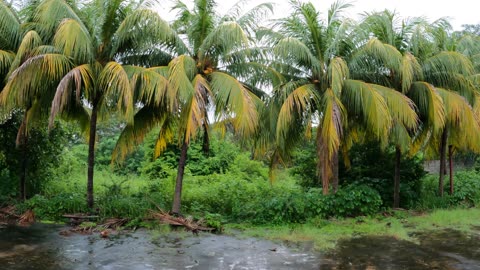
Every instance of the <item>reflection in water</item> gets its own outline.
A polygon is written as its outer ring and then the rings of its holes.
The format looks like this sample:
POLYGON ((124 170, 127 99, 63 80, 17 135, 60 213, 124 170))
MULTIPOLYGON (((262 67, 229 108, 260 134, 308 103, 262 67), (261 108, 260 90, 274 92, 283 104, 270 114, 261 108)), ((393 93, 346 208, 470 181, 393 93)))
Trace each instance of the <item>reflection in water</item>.
POLYGON ((477 235, 467 235, 457 231, 444 230, 444 231, 423 233, 415 236, 419 239, 419 245, 406 241, 399 240, 389 237, 363 237, 352 239, 339 243, 338 249, 327 257, 327 259, 321 262, 321 269, 376 269, 380 270, 397 269, 459 269, 472 270, 480 269, 480 237, 477 235))
POLYGON ((66 237, 59 235, 60 226, 37 224, 29 228, 11 227, 0 229, 0 269, 134 269, 318 269, 366 269, 370 270, 407 269, 480 269, 480 235, 468 235, 455 231, 430 232, 416 235, 421 245, 388 237, 360 237, 340 242, 336 251, 323 256, 311 252, 311 244, 301 245, 294 249, 258 239, 238 239, 230 236, 205 234, 198 237, 187 234, 171 233, 159 236, 152 236, 156 233, 145 231, 139 231, 132 234, 123 233, 116 235, 111 235, 109 239, 103 239, 96 235, 73 235, 66 237))

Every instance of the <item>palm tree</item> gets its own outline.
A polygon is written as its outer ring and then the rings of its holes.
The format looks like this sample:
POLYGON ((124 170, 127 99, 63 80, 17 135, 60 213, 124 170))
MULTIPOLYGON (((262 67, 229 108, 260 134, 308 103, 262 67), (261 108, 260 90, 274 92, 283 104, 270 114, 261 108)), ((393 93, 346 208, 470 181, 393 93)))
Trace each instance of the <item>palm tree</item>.
POLYGON ((173 60, 166 66, 139 71, 136 76, 141 84, 142 72, 156 72, 159 84, 157 88, 146 89, 139 97, 143 107, 135 116, 134 125, 127 126, 119 138, 114 156, 122 156, 144 137, 147 131, 156 125, 161 127, 155 149, 155 158, 159 155, 168 143, 173 140, 173 132, 176 127, 178 140, 181 150, 172 209, 172 213, 180 214, 182 185, 189 143, 202 130, 204 141, 204 150, 208 151, 208 127, 212 110, 217 122, 230 125, 239 134, 246 138, 257 130, 258 111, 261 101, 241 79, 247 79, 247 74, 257 67, 255 62, 249 62, 255 55, 255 51, 249 48, 252 44, 250 35, 257 26, 258 22, 271 10, 271 4, 261 4, 243 13, 241 7, 245 1, 240 1, 223 17, 215 12, 216 3, 212 0, 196 0, 192 11, 182 1, 177 1, 174 9, 179 12, 178 19, 170 25, 177 33, 177 44, 169 52, 173 60))
MULTIPOLYGON (((446 101, 439 93, 438 87, 444 87, 450 89, 455 89, 464 95, 468 100, 473 100, 475 91, 468 79, 472 73, 471 63, 459 53, 445 51, 451 43, 445 37, 444 29, 448 29, 448 24, 445 20, 441 19, 431 24, 420 18, 400 21, 396 14, 387 11, 367 15, 362 24, 366 36, 375 35, 375 39, 368 41, 363 53, 367 53, 369 62, 375 64, 369 69, 357 69, 357 75, 370 81, 390 87, 409 96, 415 103, 421 122, 420 128, 413 134, 416 141, 411 149, 412 153, 416 152, 430 137, 437 137, 443 132, 444 143, 447 135, 444 127, 448 119, 446 101)), ((394 207, 399 207, 399 169, 401 153, 405 151, 406 147, 400 147, 400 143, 409 146, 410 134, 403 129, 394 128, 393 141, 396 145, 396 162, 394 187, 394 207)), ((441 171, 440 182, 442 182, 445 165, 444 160, 441 164, 441 171)), ((441 153, 441 160, 445 159, 441 153)))
POLYGON ((156 13, 148 8, 148 3, 122 0, 109 1, 99 0, 86 3, 78 9, 61 0, 46 0, 39 5, 35 12, 33 26, 53 44, 55 53, 46 52, 28 60, 12 74, 6 89, 16 92, 15 96, 41 95, 51 97, 50 125, 52 125, 56 115, 60 113, 67 118, 79 120, 81 124, 88 132, 89 147, 87 181, 87 206, 92 209, 94 203, 93 194, 94 157, 97 120, 106 116, 111 109, 118 108, 129 122, 133 117, 133 95, 130 83, 127 64, 142 64, 163 59, 164 55, 160 50, 155 48, 156 40, 171 40, 167 38, 171 33, 166 24, 156 13), (53 81, 58 86, 52 88, 38 87, 48 81, 53 81), (53 34, 49 36, 50 30, 54 30, 53 34))
MULTIPOLYGON (((477 131, 477 118, 471 111, 476 104, 478 93, 478 86, 475 82, 477 77, 474 65, 469 57, 473 59, 466 49, 465 45, 459 42, 454 35, 451 34, 451 28, 447 22, 441 21, 434 23, 429 32, 430 37, 434 42, 434 54, 423 61, 422 67, 425 79, 433 85, 441 92, 445 107, 446 121, 440 137, 438 134, 432 134, 432 143, 439 142, 437 145, 440 158, 439 187, 439 195, 443 197, 443 188, 444 176, 447 170, 446 161, 447 147, 450 161, 453 153, 454 144, 447 145, 449 140, 449 132, 456 133, 454 130, 461 130, 463 125, 470 126, 473 131, 477 131), (456 118, 460 115, 455 110, 461 107, 463 111, 462 117, 464 118, 461 122, 456 118), (457 94, 447 92, 443 89, 456 92, 457 94), (439 136, 440 140, 435 139, 435 135, 439 136), (456 51, 461 48, 462 53, 456 51), (459 98, 459 95, 464 98, 459 98)), ((457 147, 457 149, 466 149, 476 150, 477 137, 474 134, 460 143, 465 147, 457 147)), ((453 194, 453 175, 450 176, 451 186, 451 191, 453 194)), ((450 141, 456 141, 453 137, 450 141)), ((453 174, 453 168, 451 170, 453 174)))
MULTIPOLYGON (((287 18, 279 20, 275 26, 279 31, 268 33, 266 42, 273 47, 274 60, 270 64, 284 76, 286 82, 276 88, 269 106, 273 112, 269 114, 275 118, 274 124, 271 125, 275 131, 277 149, 275 153, 281 156, 287 155, 292 145, 301 138, 301 130, 308 135, 314 122, 318 122, 316 142, 317 146, 318 168, 319 181, 321 178, 324 194, 329 193, 329 183, 334 177, 334 189, 336 188, 335 163, 343 140, 346 149, 359 133, 381 139, 385 139, 394 119, 388 108, 398 96, 394 91, 385 87, 350 78, 350 70, 347 63, 355 56, 357 45, 357 38, 351 30, 352 22, 342 17, 342 12, 351 5, 338 2, 334 3, 328 13, 327 21, 322 20, 319 13, 311 3, 292 2, 293 13, 287 18)), ((411 125, 416 119, 408 100, 403 97, 399 99, 397 109, 398 117, 411 125)))
MULTIPOLYGON (((29 95, 16 95, 7 81, 16 74, 16 70, 23 64, 43 53, 51 50, 54 48, 45 45, 39 33, 29 27, 31 22, 28 18, 29 12, 24 9, 17 12, 2 2, 0 5, 0 12, 3 19, 0 23, 0 30, 2 34, 0 50, 0 75, 1 80, 0 84, 1 90, 4 89, 0 94, 0 103, 2 106, 0 110, 4 113, 9 113, 14 109, 20 109, 24 110, 24 116, 17 134, 16 145, 22 152, 20 164, 21 164, 19 182, 19 198, 25 200, 27 194, 26 187, 26 179, 28 158, 26 153, 28 149, 28 132, 29 128, 41 120, 45 114, 44 105, 47 99, 43 96, 35 94, 29 95), (25 18, 25 22, 21 21, 25 18)), ((50 87, 53 85, 47 82, 40 87, 50 87)), ((49 71, 44 70, 45 74, 49 71)))
MULTIPOLYGON (((376 83, 394 89, 399 93, 406 94, 417 84, 418 99, 431 102, 419 104, 437 109, 429 114, 420 114, 426 108, 421 108, 418 112, 425 123, 437 125, 443 121, 442 115, 441 99, 424 84, 420 84, 422 77, 422 70, 417 58, 409 51, 410 37, 419 27, 426 23, 422 18, 400 19, 397 13, 386 10, 381 12, 366 13, 358 29, 364 36, 366 43, 359 52, 351 68, 355 71, 354 76, 372 83, 376 83), (357 61, 363 65, 361 69, 356 66, 357 61)), ((397 209, 400 205, 400 166, 402 154, 409 150, 411 143, 411 138, 417 130, 417 124, 399 121, 395 118, 389 137, 390 143, 395 146, 395 155, 393 207, 397 209)), ((411 104, 412 108, 418 109, 417 105, 411 104)))

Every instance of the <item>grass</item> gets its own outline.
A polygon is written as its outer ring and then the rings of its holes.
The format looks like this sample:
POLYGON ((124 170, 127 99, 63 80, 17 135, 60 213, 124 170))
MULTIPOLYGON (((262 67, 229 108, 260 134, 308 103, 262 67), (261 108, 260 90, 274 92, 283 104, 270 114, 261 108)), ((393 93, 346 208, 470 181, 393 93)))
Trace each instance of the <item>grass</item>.
POLYGON ((418 243, 416 238, 413 235, 418 232, 437 230, 452 229, 468 232, 475 226, 480 226, 480 209, 476 208, 470 209, 437 210, 427 214, 417 215, 410 214, 406 215, 402 214, 401 217, 389 217, 355 218, 339 220, 326 220, 314 219, 305 224, 284 225, 276 226, 253 226, 242 224, 227 225, 226 232, 235 234, 235 230, 241 230, 241 236, 248 237, 257 237, 275 241, 284 241, 296 243, 312 241, 316 250, 321 251, 329 251, 334 249, 339 241, 362 236, 386 236, 418 243))

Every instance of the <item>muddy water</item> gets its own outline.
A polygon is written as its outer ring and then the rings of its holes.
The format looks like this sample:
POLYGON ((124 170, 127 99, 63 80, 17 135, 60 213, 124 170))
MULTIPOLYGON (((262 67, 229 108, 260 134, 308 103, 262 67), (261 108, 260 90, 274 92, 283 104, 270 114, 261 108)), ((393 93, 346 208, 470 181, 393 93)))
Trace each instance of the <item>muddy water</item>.
POLYGON ((58 234, 62 227, 41 225, 38 224, 28 228, 10 227, 0 230, 0 269, 107 269, 111 270, 154 269, 319 269, 320 256, 300 249, 292 250, 281 244, 251 238, 245 239, 239 239, 229 236, 204 234, 199 236, 194 236, 184 233, 171 233, 167 235, 146 231, 138 231, 132 234, 123 233, 116 235, 112 235, 107 239, 102 239, 97 233, 89 236, 79 235, 73 235, 66 237, 58 234))
POLYGON ((253 238, 241 239, 230 236, 205 234, 198 236, 182 233, 173 233, 163 234, 152 231, 139 231, 132 233, 111 234, 108 239, 102 239, 98 234, 62 236, 58 233, 64 228, 58 226, 38 224, 28 228, 10 227, 0 229, 0 269, 129 269, 285 269, 377 269, 381 270, 396 269, 480 269, 480 233, 467 235, 456 231, 444 231, 424 233, 416 236, 420 244, 403 241, 387 237, 361 237, 340 242, 337 249, 333 253, 321 255, 312 251, 310 243, 294 247, 253 238))
POLYGON ((419 244, 387 237, 361 237, 340 242, 336 251, 325 257, 321 262, 320 269, 367 269, 371 270, 376 269, 380 270, 399 269, 440 269, 448 270, 453 269, 476 270, 480 269, 480 234, 472 234, 468 235, 457 231, 449 230, 431 232, 415 235, 419 242, 419 244))

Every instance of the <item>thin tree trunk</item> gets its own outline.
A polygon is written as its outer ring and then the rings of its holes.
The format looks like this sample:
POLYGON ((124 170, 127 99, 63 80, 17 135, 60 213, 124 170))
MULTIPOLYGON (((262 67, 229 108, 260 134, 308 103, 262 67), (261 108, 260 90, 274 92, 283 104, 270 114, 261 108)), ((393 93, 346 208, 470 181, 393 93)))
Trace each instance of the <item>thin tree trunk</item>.
POLYGON ((401 150, 399 146, 396 146, 395 165, 394 184, 394 189, 393 204, 393 208, 399 208, 400 204, 400 172, 401 154, 401 150))
POLYGON ((446 169, 446 160, 447 140, 448 136, 447 132, 447 128, 445 128, 442 133, 440 148, 440 162, 439 183, 439 196, 443 198, 444 188, 444 173, 446 169))
POLYGON ((179 161, 178 169, 177 173, 175 190, 172 211, 173 214, 178 214, 180 213, 181 203, 181 197, 183 181, 184 171, 186 163, 187 156, 188 144, 187 142, 183 142, 181 153, 179 161))
POLYGON ((339 155, 338 151, 334 153, 332 159, 332 185, 334 195, 338 190, 339 182, 339 155))
POLYGON ((20 177, 20 200, 25 201, 27 197, 27 189, 26 184, 27 180, 28 162, 28 139, 26 134, 24 134, 24 137, 22 145, 22 157, 20 177))
POLYGON ((453 195, 454 191, 453 174, 453 162, 452 158, 453 154, 453 146, 451 145, 448 146, 449 170, 449 175, 450 189, 449 191, 450 195, 453 195))
POLYGON ((87 204, 88 208, 92 209, 94 204, 93 185, 94 168, 95 162, 95 145, 96 139, 97 117, 98 112, 95 104, 92 109, 91 117, 90 122, 89 143, 88 154, 88 161, 87 184, 87 204))
POLYGON ((19 200, 24 201, 26 200, 26 180, 28 160, 28 141, 26 127, 26 122, 27 112, 26 110, 23 119, 18 131, 16 141, 17 147, 20 148, 21 154, 20 159, 21 159, 20 163, 19 180, 19 200))
POLYGON ((203 139, 202 150, 204 154, 204 155, 208 157, 210 152, 210 145, 209 134, 208 125, 205 123, 203 123, 203 139))

